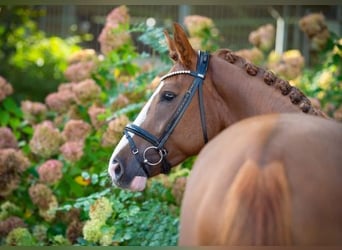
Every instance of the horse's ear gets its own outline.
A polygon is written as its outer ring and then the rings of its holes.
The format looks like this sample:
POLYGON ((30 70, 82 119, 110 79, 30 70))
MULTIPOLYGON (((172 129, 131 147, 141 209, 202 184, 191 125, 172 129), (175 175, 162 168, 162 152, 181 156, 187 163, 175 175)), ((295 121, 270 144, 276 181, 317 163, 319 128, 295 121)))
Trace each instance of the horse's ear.
POLYGON ((169 56, 173 61, 177 61, 178 59, 178 57, 174 41, 170 36, 167 30, 164 30, 164 34, 169 50, 169 56))
POLYGON ((174 29, 174 43, 178 56, 180 63, 181 63, 188 68, 192 68, 192 66, 196 64, 197 58, 196 52, 195 52, 190 43, 185 32, 179 23, 174 23, 173 27, 174 29))

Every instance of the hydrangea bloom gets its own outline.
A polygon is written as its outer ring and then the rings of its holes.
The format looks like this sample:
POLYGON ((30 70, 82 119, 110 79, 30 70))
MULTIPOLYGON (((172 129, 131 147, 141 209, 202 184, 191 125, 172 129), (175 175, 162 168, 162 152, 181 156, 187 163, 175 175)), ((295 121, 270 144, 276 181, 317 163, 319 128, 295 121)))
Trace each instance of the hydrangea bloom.
POLYGON ((90 242, 94 243, 98 243, 102 237, 101 227, 104 225, 103 221, 96 219, 94 220, 90 220, 86 221, 82 231, 83 233, 84 239, 90 242))
POLYGON ((31 234, 27 228, 26 228, 19 227, 14 229, 7 235, 6 240, 6 244, 12 246, 33 246, 35 243, 34 239, 31 234))
POLYGON ((253 49, 243 49, 235 52, 236 55, 240 56, 253 63, 257 65, 261 63, 264 58, 264 56, 261 50, 256 47, 251 48, 253 49))
POLYGON ((29 143, 31 150, 33 153, 46 158, 58 153, 60 144, 62 143, 62 137, 58 129, 56 129, 52 123, 53 122, 48 121, 44 121, 44 122, 37 125, 34 129, 33 137, 29 143))
POLYGON ((106 23, 100 34, 98 38, 101 48, 101 52, 106 55, 110 52, 131 41, 130 33, 126 30, 120 29, 120 27, 129 26, 130 21, 130 17, 128 13, 128 10, 126 6, 121 6, 116 8, 110 13, 108 15, 106 19, 106 23))
POLYGON ((299 76, 302 72, 303 67, 305 62, 304 58, 298 50, 290 50, 285 52, 281 55, 276 54, 275 52, 271 53, 270 52, 269 58, 268 67, 281 77, 285 78, 287 80, 292 80, 299 76))
POLYGON ((34 102, 27 100, 21 102, 21 108, 23 112, 24 119, 29 122, 29 123, 34 124, 46 118, 47 108, 45 104, 38 102, 34 102))
POLYGON ((96 105, 93 105, 88 108, 88 114, 90 117, 91 123, 96 130, 105 124, 105 120, 100 118, 99 119, 99 115, 104 114, 106 111, 106 109, 101 107, 97 107, 96 105))
POLYGON ((10 148, 14 148, 14 149, 18 148, 18 144, 17 140, 12 132, 13 131, 9 128, 5 127, 0 127, 0 149, 10 148))
POLYGON ((274 44, 275 36, 275 29, 273 25, 271 24, 267 24, 260 27, 256 30, 251 32, 249 35, 249 42, 258 48, 264 51, 267 51, 271 49, 274 44))
POLYGON ((11 231, 16 228, 21 227, 23 228, 27 226, 26 225, 22 219, 16 216, 11 216, 6 219, 2 221, 0 221, 0 237, 6 237, 10 231, 11 231))
POLYGON ((42 183, 52 184, 55 183, 61 179, 63 175, 62 170, 63 164, 61 161, 53 159, 50 159, 38 167, 37 171, 39 175, 39 178, 42 183))
POLYGON ((38 207, 45 210, 49 209, 49 204, 53 202, 53 198, 54 196, 50 188, 44 184, 39 183, 32 185, 29 189, 29 194, 33 204, 37 205, 38 207))
POLYGON ((101 89, 96 83, 93 79, 87 79, 85 80, 80 82, 76 85, 74 86, 73 90, 76 97, 76 100, 78 104, 80 104, 85 105, 93 102, 98 98, 101 93, 101 89))
POLYGON ((76 162, 81 159, 81 158, 83 155, 83 151, 84 143, 81 141, 67 141, 60 147, 60 151, 64 158, 66 160, 70 162, 76 162))
POLYGON ((184 20, 184 24, 188 31, 190 36, 193 37, 201 36, 202 31, 206 29, 210 29, 214 27, 214 23, 213 23, 212 19, 209 18, 204 16, 196 15, 188 15, 190 16, 186 16, 184 20))
POLYGON ((101 145, 104 147, 115 146, 119 140, 122 136, 122 132, 125 127, 129 122, 128 116, 122 115, 109 122, 108 127, 104 134, 102 136, 102 140, 101 145))
POLYGON ((66 232, 66 236, 69 241, 73 244, 77 242, 77 238, 81 236, 82 235, 82 231, 84 224, 81 222, 77 220, 73 220, 68 226, 66 232))
POLYGON ((106 197, 102 197, 98 199, 90 206, 89 212, 89 216, 91 220, 93 220, 97 219, 104 222, 112 215, 113 211, 112 205, 109 200, 106 197))
POLYGON ((51 93, 45 98, 45 101, 47 105, 50 109, 59 113, 62 113, 68 110, 73 103, 75 103, 75 97, 74 93, 70 90, 65 89, 57 92, 51 93))
POLYGON ((6 79, 0 76, 0 102, 5 99, 5 98, 13 93, 13 89, 10 83, 7 82, 6 79))
POLYGON ((95 50, 91 49, 85 49, 76 52, 70 56, 69 60, 69 65, 67 69, 65 70, 64 74, 67 79, 74 82, 78 82, 86 79, 91 77, 92 72, 96 69, 98 60, 97 57, 95 50))
POLYGON ((321 13, 313 13, 307 15, 300 19, 299 24, 299 25, 301 29, 309 38, 312 42, 312 47, 315 49, 319 50, 324 48, 327 42, 330 35, 325 19, 324 15, 321 13))
POLYGON ((63 130, 62 135, 65 141, 84 141, 91 131, 91 126, 86 122, 82 120, 69 120, 65 125, 64 129, 63 130))
POLYGON ((6 196, 10 194, 13 190, 17 188, 20 180, 21 173, 26 170, 30 163, 28 159, 24 156, 22 152, 14 149, 8 148, 10 149, 4 149, 0 150, 0 196, 6 196))
POLYGON ((39 207, 39 214, 45 221, 50 222, 54 219, 55 219, 57 210, 58 208, 58 203, 57 198, 53 195, 52 195, 48 204, 48 207, 46 208, 39 207))

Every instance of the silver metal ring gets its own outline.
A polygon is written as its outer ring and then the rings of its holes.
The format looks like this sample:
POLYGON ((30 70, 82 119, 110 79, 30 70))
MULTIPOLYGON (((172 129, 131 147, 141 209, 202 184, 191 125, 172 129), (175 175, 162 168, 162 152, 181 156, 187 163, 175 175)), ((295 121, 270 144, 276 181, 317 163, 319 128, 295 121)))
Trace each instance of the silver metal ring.
POLYGON ((152 166, 154 166, 160 164, 163 159, 164 155, 163 151, 154 146, 150 146, 145 149, 143 153, 144 163, 146 163, 152 166), (146 152, 152 149, 158 152, 160 157, 160 159, 158 161, 154 162, 150 162, 146 157, 146 152))

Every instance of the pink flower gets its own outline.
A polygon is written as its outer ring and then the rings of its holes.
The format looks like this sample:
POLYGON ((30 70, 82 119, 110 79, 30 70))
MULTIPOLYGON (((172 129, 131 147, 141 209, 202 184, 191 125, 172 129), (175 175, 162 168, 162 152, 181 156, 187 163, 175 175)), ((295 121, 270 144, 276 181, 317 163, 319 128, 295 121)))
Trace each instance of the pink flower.
POLYGON ((24 119, 28 121, 29 123, 34 124, 46 118, 47 108, 45 104, 38 102, 34 102, 27 100, 21 102, 21 108, 23 112, 24 119))
POLYGON ((7 82, 6 79, 0 76, 0 101, 4 100, 5 98, 13 93, 13 89, 10 83, 7 82))
POLYGON ((92 61, 87 61, 89 62, 80 62, 74 63, 68 66, 69 67, 65 70, 64 74, 67 79, 74 82, 78 82, 86 79, 91 77, 92 72, 96 69, 97 64, 96 63, 92 61))
POLYGON ((48 209, 49 207, 49 203, 53 201, 53 197, 54 197, 53 193, 49 187, 44 184, 39 183, 31 186, 28 191, 33 204, 37 205, 40 209, 48 209))
POLYGON ((0 196, 6 196, 10 194, 14 190, 17 188, 20 181, 20 177, 23 172, 27 169, 30 164, 29 160, 24 156, 22 152, 11 148, 7 149, 1 149, 0 152, 0 196))
POLYGON ((83 81, 78 83, 73 89, 73 90, 75 94, 77 103, 83 105, 91 103, 98 99, 101 93, 101 88, 97 85, 95 81, 91 79, 87 79, 83 81))
POLYGON ((126 6, 121 6, 116 8, 107 16, 106 23, 100 34, 98 38, 101 48, 101 52, 106 55, 110 52, 120 47, 124 44, 131 42, 131 38, 130 33, 121 27, 129 26, 130 21, 130 17, 128 13, 128 10, 126 6))
POLYGON ((65 141, 84 141, 84 139, 88 136, 91 131, 91 127, 89 124, 82 120, 69 120, 65 125, 62 135, 65 141))
POLYGON ((53 122, 48 121, 44 121, 44 122, 37 125, 34 129, 33 137, 32 138, 29 144, 32 152, 35 154, 39 155, 39 156, 47 158, 58 153, 60 144, 62 143, 62 137, 58 129, 56 129, 52 123, 53 122))
POLYGON ((0 127, 0 149, 11 148, 17 149, 18 148, 18 144, 17 140, 12 132, 10 128, 4 127, 0 127))
POLYGON ((123 115, 109 122, 107 130, 105 132, 102 137, 102 141, 101 145, 104 147, 111 147, 116 145, 119 140, 122 136, 122 132, 125 127, 129 122, 129 120, 127 116, 123 115))
POLYGON ((275 34, 275 29, 273 25, 271 24, 267 24, 260 27, 256 30, 251 32, 249 36, 249 42, 258 48, 264 51, 270 50, 274 44, 275 34))
POLYGON ((101 127, 101 126, 105 124, 105 119, 98 117, 102 114, 105 114, 106 110, 105 108, 94 106, 96 105, 89 106, 88 113, 90 117, 91 122, 94 128, 97 129, 101 127))
POLYGON ((22 228, 27 227, 27 226, 22 219, 16 216, 11 216, 2 221, 0 221, 0 237, 6 237, 8 233, 12 231, 14 229, 20 227, 22 228))
POLYGON ((83 155, 83 147, 84 145, 82 141, 67 141, 67 142, 63 144, 60 148, 61 153, 65 159, 66 160, 70 162, 76 162, 81 159, 81 158, 83 155))
POLYGON ((53 184, 60 180, 61 179, 63 175, 62 170, 63 165, 61 161, 53 159, 47 161, 38 167, 37 171, 39 175, 39 178, 41 182, 49 184, 53 184))
POLYGON ((49 94, 45 99, 45 101, 47 105, 50 109, 59 113, 62 113, 68 110, 70 107, 75 101, 75 96, 73 92, 68 90, 62 90, 57 92, 49 94))
POLYGON ((186 16, 184 20, 184 23, 191 37, 194 37, 201 36, 204 29, 210 29, 214 27, 214 23, 213 23, 212 19, 209 18, 204 16, 196 15, 189 15, 191 16, 186 16))

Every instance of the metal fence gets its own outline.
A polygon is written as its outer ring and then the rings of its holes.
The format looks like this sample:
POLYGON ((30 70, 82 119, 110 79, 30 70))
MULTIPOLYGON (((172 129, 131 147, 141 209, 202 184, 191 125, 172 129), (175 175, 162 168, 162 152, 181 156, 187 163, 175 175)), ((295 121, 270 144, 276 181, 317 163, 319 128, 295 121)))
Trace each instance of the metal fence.
MULTIPOLYGON (((194 14, 206 16, 212 18, 223 38, 220 46, 234 50, 238 49, 251 47, 248 41, 248 36, 250 32, 265 24, 270 23, 276 25, 276 20, 274 13, 284 20, 283 35, 284 33, 283 46, 283 50, 292 49, 299 49, 305 53, 308 51, 308 44, 299 28, 298 23, 299 19, 306 14, 316 12, 322 12, 325 16, 330 30, 334 31, 337 35, 342 36, 342 5, 328 6, 265 6, 259 5, 255 6, 225 5, 204 5, 199 6, 185 5, 129 5, 128 7, 132 23, 138 23, 145 22, 147 18, 152 17, 156 20, 156 25, 159 26, 169 27, 175 21, 182 23, 185 16, 194 14)), ((116 6, 109 6, 105 5, 91 6, 72 5, 52 6, 38 6, 46 10, 46 14, 39 22, 40 28, 50 35, 55 35, 66 37, 76 33, 90 33, 94 36, 94 40, 83 45, 99 51, 99 46, 97 38, 104 24, 106 15, 116 6)), ((138 47, 139 51, 145 48, 138 47)))

